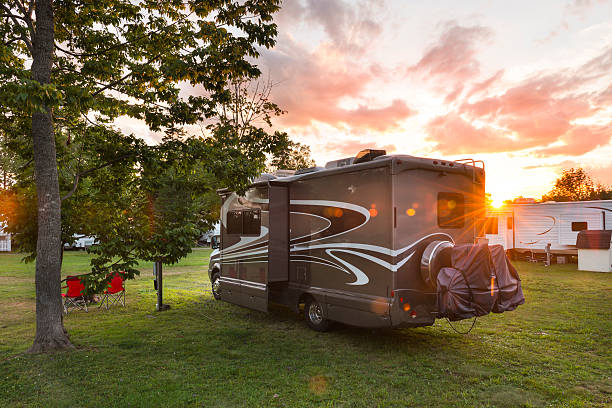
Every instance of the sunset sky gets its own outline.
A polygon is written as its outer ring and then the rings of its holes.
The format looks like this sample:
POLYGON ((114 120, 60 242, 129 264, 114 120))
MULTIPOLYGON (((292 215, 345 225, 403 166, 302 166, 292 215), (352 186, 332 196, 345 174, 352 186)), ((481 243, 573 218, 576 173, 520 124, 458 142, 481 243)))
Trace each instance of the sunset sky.
POLYGON ((294 140, 310 145, 315 159, 320 166, 329 160, 353 155, 364 147, 386 148, 387 152, 432 157, 457 158, 470 157, 485 160, 487 170, 487 190, 498 200, 524 195, 538 197, 549 190, 561 169, 581 165, 602 182, 612 185, 612 1, 420 1, 398 0, 393 1, 285 0, 278 17, 279 35, 276 48, 262 52, 260 67, 276 84, 272 99, 289 112, 276 124, 291 135, 294 140))
MULTIPOLYGON (((309 145, 319 166, 327 161, 353 155, 363 148, 385 148, 387 152, 451 159, 470 157, 486 161, 487 190, 497 202, 520 195, 538 198, 549 190, 562 169, 581 165, 598 181, 612 186, 612 0, 522 1, 302 0, 285 0, 276 18, 279 32, 277 44, 272 50, 263 50, 257 63, 263 72, 262 80, 269 78, 275 83, 271 98, 288 113, 275 121, 275 128, 287 131, 293 140, 309 145)), ((155 139, 142 125, 125 118, 119 127, 149 139, 155 139)))

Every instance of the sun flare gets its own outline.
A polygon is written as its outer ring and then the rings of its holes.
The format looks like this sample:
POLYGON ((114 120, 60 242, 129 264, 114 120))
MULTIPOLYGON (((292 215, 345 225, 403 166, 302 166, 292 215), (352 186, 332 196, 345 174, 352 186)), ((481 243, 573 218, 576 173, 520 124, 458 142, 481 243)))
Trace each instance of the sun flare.
POLYGON ((496 198, 495 199, 494 198, 490 204, 491 207, 497 209, 502 208, 504 204, 503 200, 496 198))

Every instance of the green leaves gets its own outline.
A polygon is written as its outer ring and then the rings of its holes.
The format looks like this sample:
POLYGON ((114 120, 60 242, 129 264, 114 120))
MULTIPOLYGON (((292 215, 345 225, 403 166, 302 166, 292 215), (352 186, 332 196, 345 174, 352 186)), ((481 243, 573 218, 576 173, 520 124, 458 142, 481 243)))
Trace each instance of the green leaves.
POLYGON ((47 108, 52 108, 61 104, 63 99, 62 92, 57 88, 55 84, 40 84, 39 82, 27 79, 23 79, 19 81, 8 83, 0 87, 0 103, 12 107, 20 112, 45 112, 47 108))
POLYGON ((542 201, 556 201, 560 202, 569 201, 600 200, 612 198, 612 188, 599 184, 595 184, 592 179, 585 170, 579 167, 575 169, 564 170, 562 174, 556 181, 553 189, 542 197, 542 201))
MULTIPOLYGON (((138 273, 137 260, 150 260, 173 264, 189 252, 194 242, 218 217, 219 199, 215 191, 223 186, 242 192, 264 168, 266 158, 287 144, 287 134, 263 130, 283 110, 268 100, 269 90, 250 92, 245 85, 261 74, 254 60, 258 55, 258 47, 270 47, 275 43, 276 29, 272 16, 279 8, 280 0, 203 0, 139 1, 125 0, 85 2, 74 0, 55 0, 54 5, 55 27, 55 51, 50 84, 44 86, 31 79, 30 15, 16 21, 0 16, 0 133, 11 141, 4 147, 24 165, 11 188, 1 193, 0 198, 19 207, 17 211, 0 207, 0 218, 7 222, 17 248, 26 251, 29 261, 36 256, 36 200, 31 163, 30 117, 33 112, 50 110, 53 114, 62 206, 62 241, 71 242, 75 234, 95 236, 100 243, 91 248, 93 256, 88 286, 102 288, 109 271, 125 271, 130 278, 138 273), (118 132, 111 124, 121 115, 144 121, 150 131, 162 132, 167 135, 159 145, 151 146, 139 138, 118 132), (185 125, 201 125, 204 130, 199 138, 184 131, 185 125), (229 108, 236 116, 226 115, 229 108)), ((18 7, 2 6, 17 14, 23 12, 18 7)))

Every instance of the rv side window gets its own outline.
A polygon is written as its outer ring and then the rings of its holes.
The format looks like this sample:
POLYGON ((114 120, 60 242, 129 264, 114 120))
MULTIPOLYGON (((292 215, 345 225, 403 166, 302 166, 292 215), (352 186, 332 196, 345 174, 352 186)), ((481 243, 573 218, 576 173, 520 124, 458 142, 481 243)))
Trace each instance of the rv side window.
POLYGON ((261 218, 259 209, 255 209, 251 210, 243 210, 242 215, 243 215, 242 224, 242 235, 260 235, 261 227, 261 218))
POLYGON ((479 237, 484 237, 486 232, 485 228, 486 224, 486 218, 480 218, 476 220, 475 225, 476 230, 478 238, 479 237))
POLYGON ((513 228, 513 217, 507 217, 507 228, 508 230, 512 230, 513 228))
POLYGON ((588 225, 587 222, 572 222, 572 231, 579 231, 586 230, 588 229, 588 225))
POLYGON ((227 234, 242 234, 242 211, 228 211, 227 216, 227 234))
POLYGON ((498 234, 498 217, 489 217, 486 219, 485 230, 485 234, 498 234))
POLYGON ((443 228, 462 228, 464 225, 464 198, 462 194, 456 193, 440 192, 442 193, 438 193, 437 208, 437 213, 438 225, 443 228))

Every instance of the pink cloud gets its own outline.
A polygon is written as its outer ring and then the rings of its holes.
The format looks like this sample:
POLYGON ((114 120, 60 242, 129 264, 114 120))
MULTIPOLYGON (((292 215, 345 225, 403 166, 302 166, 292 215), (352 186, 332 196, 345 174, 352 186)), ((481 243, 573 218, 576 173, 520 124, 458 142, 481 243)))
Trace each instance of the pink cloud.
POLYGON ((447 95, 444 100, 445 103, 448 104, 452 103, 460 97, 464 89, 464 85, 460 84, 456 86, 455 87, 451 93, 447 94, 447 95))
POLYGON ((322 46, 311 53, 290 40, 285 39, 290 46, 277 50, 263 53, 263 57, 270 68, 273 77, 279 79, 279 84, 273 89, 273 100, 288 113, 279 119, 279 123, 288 126, 307 126, 315 122, 321 122, 336 126, 361 127, 379 131, 391 129, 398 126, 400 122, 416 113, 402 100, 396 99, 372 106, 363 103, 355 108, 341 108, 341 102, 347 98, 360 99, 367 85, 376 80, 384 79, 385 72, 378 66, 359 66, 355 64, 347 65, 343 56, 322 46))
POLYGON ((455 22, 451 22, 446 25, 444 30, 436 43, 430 47, 419 61, 414 65, 408 68, 408 73, 421 73, 426 79, 433 76, 456 81, 464 81, 479 74, 481 66, 476 58, 478 43, 491 37, 492 31, 485 27, 479 26, 467 27, 459 26, 455 22))
POLYGON ((602 166, 587 166, 586 169, 589 174, 595 181, 604 185, 611 189, 612 185, 612 163, 602 166))
POLYGON ((498 130, 487 126, 478 128, 458 115, 452 113, 444 116, 440 116, 435 118, 427 124, 426 129, 429 141, 435 141, 437 150, 444 154, 470 154, 476 152, 484 153, 501 151, 506 150, 516 150, 518 146, 516 141, 508 137, 502 132, 498 130))
POLYGON ((599 111, 611 105, 610 88, 596 93, 585 88, 608 76, 612 66, 612 46, 574 70, 566 69, 545 73, 538 73, 506 89, 502 94, 487 96, 489 90, 501 77, 502 71, 481 82, 477 82, 462 100, 459 93, 453 92, 446 97, 459 103, 458 109, 448 115, 434 119, 427 125, 428 139, 437 142, 440 150, 446 153, 463 153, 466 145, 474 152, 516 151, 546 146, 535 151, 539 156, 564 155, 579 156, 609 143, 611 134, 608 126, 589 126, 576 124, 576 120, 589 118, 599 111), (472 121, 484 122, 485 126, 474 127, 472 121), (482 95, 479 99, 467 101, 472 95, 482 95))
POLYGON ((327 36, 327 41, 332 47, 345 53, 361 54, 365 52, 368 45, 372 43, 383 31, 381 22, 375 20, 376 10, 383 9, 384 1, 370 1, 366 0, 358 1, 328 0, 284 0, 277 18, 280 28, 280 32, 284 32, 296 24, 305 23, 310 26, 317 25, 321 27, 327 36))
POLYGON ((566 143, 563 145, 539 149, 536 153, 543 156, 560 155, 569 155, 578 156, 593 150, 598 147, 608 144, 612 136, 612 126, 577 126, 569 131, 560 138, 561 142, 566 143))
POLYGON ((500 80, 503 76, 504 70, 500 70, 492 76, 488 78, 483 81, 475 83, 471 88, 466 96, 466 100, 472 96, 488 90, 491 86, 500 80))

